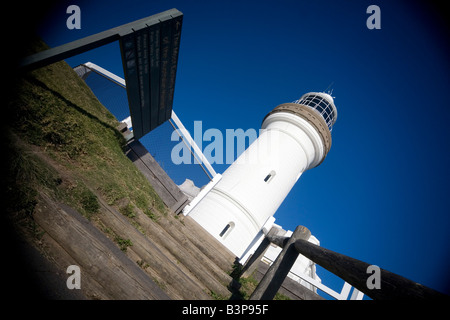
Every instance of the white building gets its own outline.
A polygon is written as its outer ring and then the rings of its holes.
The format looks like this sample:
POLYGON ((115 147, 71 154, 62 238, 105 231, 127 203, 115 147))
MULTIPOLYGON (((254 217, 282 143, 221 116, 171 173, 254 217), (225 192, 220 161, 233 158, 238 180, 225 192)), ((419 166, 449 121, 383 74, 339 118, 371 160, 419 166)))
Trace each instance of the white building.
MULTIPOLYGON (((332 97, 325 93, 307 93, 295 102, 279 105, 264 118, 260 135, 221 176, 216 177, 186 209, 186 214, 188 214, 226 247, 240 258, 241 263, 245 263, 261 242, 266 234, 274 225, 274 214, 304 171, 317 166, 323 161, 331 147, 331 131, 337 117, 337 111, 332 97)), ((300 254, 288 276, 314 291, 317 289, 299 277, 314 279, 316 284, 321 282, 316 273, 315 264, 300 254)), ((278 247, 271 244, 261 261, 271 265, 282 249, 278 247)), ((317 239, 312 235, 308 241, 320 245, 317 239)), ((288 230, 284 236, 289 236, 293 233, 288 230)))
POLYGON ((264 118, 260 135, 222 175, 220 180, 214 183, 211 188, 203 188, 201 200, 188 207, 189 215, 244 262, 257 247, 265 233, 269 231, 275 220, 273 216, 289 192, 305 170, 316 167, 323 161, 331 147, 331 129, 337 118, 337 111, 332 97, 325 93, 307 93, 295 102, 279 105, 264 118))

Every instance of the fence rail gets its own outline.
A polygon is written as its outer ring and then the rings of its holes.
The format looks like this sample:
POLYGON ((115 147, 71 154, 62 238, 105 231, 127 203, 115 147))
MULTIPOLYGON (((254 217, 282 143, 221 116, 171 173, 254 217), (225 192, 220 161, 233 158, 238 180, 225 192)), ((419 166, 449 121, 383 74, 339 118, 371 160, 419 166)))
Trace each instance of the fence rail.
POLYGON ((278 236, 276 228, 272 228, 254 254, 244 266, 242 275, 244 276, 252 272, 270 244, 273 243, 283 248, 251 296, 250 300, 272 300, 286 277, 299 254, 303 255, 324 268, 338 276, 346 282, 340 295, 348 296, 352 285, 356 289, 353 295, 358 295, 362 292, 375 300, 414 299, 448 299, 448 296, 401 276, 380 268, 380 287, 370 289, 366 282, 371 275, 368 269, 371 265, 367 263, 313 244, 307 241, 311 233, 308 229, 302 226, 298 226, 290 238, 278 236))

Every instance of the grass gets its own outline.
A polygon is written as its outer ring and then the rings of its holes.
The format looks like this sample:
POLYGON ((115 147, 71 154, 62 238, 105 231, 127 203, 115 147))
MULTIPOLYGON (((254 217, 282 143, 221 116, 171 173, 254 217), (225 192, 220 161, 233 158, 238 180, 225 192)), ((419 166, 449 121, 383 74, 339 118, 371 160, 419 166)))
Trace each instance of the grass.
POLYGON ((134 212, 134 206, 130 203, 128 203, 128 204, 120 208, 119 211, 124 215, 130 218, 134 218, 136 216, 134 212))
MULTIPOLYGON (((253 275, 251 275, 248 277, 239 279, 239 283, 241 284, 240 293, 242 297, 242 299, 247 300, 248 300, 258 285, 259 282, 255 279, 253 275)), ((274 300, 291 300, 289 297, 279 292, 278 291, 275 295, 274 300)))
MULTIPOLYGON (((24 75, 17 82, 17 90, 6 106, 7 122, 5 126, 8 132, 5 152, 8 165, 5 180, 7 188, 4 196, 7 200, 6 210, 26 226, 37 238, 43 235, 33 222, 32 216, 39 199, 39 194, 44 193, 72 207, 89 219, 100 220, 94 216, 101 210, 99 197, 108 204, 117 208, 143 234, 143 229, 134 220, 136 207, 140 209, 153 221, 157 221, 163 216, 167 216, 167 209, 148 181, 124 153, 125 140, 117 129, 118 122, 114 117, 97 99, 87 86, 65 62, 59 62, 24 75)), ((116 232, 100 224, 101 230, 117 244, 121 250, 126 251, 133 244, 131 240, 118 236, 116 232)), ((239 279, 241 286, 240 296, 247 300, 258 283, 253 277, 239 279)), ((44 49, 45 45, 38 41, 35 46, 36 51, 44 49)), ((216 299, 224 298, 211 291, 210 296, 216 299)), ((149 265, 143 261, 138 263, 144 270, 149 265)))
POLYGON ((11 158, 8 162, 8 174, 6 177, 6 194, 4 199, 7 200, 7 209, 21 215, 31 215, 37 202, 37 191, 35 186, 39 185, 43 188, 48 188, 53 189, 59 180, 57 173, 46 165, 45 163, 35 156, 18 147, 12 147, 12 144, 8 144, 6 154, 11 158))
POLYGON ((118 245, 121 250, 125 252, 126 252, 128 247, 133 245, 132 241, 130 239, 126 239, 122 238, 121 237, 116 235, 114 239, 114 240, 118 245))
POLYGON ((228 297, 224 297, 219 294, 218 294, 213 291, 209 291, 208 295, 209 294, 214 300, 228 300, 228 297))
POLYGON ((239 279, 239 283, 241 284, 240 293, 242 296, 243 300, 248 300, 256 288, 258 284, 258 281, 252 276, 254 275, 250 275, 249 277, 239 279))
MULTIPOLYGON (((8 154, 10 158, 7 177, 7 195, 10 199, 8 210, 31 216, 37 201, 38 193, 44 191, 56 199, 73 207, 89 218, 100 210, 98 196, 109 204, 117 207, 125 216, 132 217, 134 206, 149 214, 154 220, 160 215, 167 215, 167 209, 148 181, 124 154, 125 140, 117 129, 118 121, 97 99, 90 89, 66 63, 62 61, 23 75, 17 82, 17 89, 7 106, 10 134, 8 154), (44 153, 60 166, 57 170, 32 151, 36 149, 44 153), (127 207, 120 207, 123 199, 127 199, 127 207), (15 140, 23 141, 24 148, 19 147, 15 140), (62 170, 67 174, 60 174, 62 170)), ((38 40, 34 46, 36 52, 47 47, 38 40)))
POLYGON ((143 211, 145 212, 144 213, 152 220, 156 222, 157 222, 159 218, 157 214, 155 214, 152 210, 148 209, 147 209, 143 211))
MULTIPOLYGON (((236 290, 236 292, 233 292, 233 299, 238 300, 248 300, 254 291, 257 287, 259 283, 257 279, 256 280, 255 275, 256 269, 249 277, 241 277, 243 267, 239 262, 235 262, 232 267, 230 275, 233 279, 239 282, 240 286, 239 290, 236 290)), ((277 292, 273 300, 292 300, 287 296, 278 292, 277 292)))

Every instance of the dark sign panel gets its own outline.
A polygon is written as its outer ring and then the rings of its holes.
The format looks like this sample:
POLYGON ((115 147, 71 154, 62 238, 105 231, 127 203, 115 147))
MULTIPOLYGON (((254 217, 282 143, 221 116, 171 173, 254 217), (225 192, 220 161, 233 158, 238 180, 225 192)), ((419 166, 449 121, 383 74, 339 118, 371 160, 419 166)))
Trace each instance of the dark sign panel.
POLYGON ((23 59, 19 66, 21 71, 24 72, 50 64, 107 44, 119 40, 121 51, 127 89, 128 100, 135 138, 138 139, 164 122, 171 117, 173 99, 183 14, 175 8, 170 10, 92 35, 60 46, 36 53, 23 59))
POLYGON ((171 117, 180 40, 183 14, 176 9, 172 9, 163 13, 150 17, 139 25, 134 25, 132 29, 121 34, 120 43, 131 117, 133 126, 134 137, 138 139, 164 122, 171 117))

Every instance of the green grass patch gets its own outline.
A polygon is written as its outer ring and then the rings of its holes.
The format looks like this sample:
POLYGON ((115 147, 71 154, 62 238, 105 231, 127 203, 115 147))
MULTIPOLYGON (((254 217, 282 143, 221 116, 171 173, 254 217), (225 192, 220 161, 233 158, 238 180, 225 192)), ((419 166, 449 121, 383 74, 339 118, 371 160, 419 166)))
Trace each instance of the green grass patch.
POLYGON ((73 188, 67 189, 69 188, 64 189, 65 194, 62 200, 64 200, 76 208, 87 218, 90 219, 93 215, 99 211, 100 207, 97 196, 85 185, 83 181, 77 180, 76 184, 73 188))
MULTIPOLYGON (((239 283, 241 284, 241 288, 239 290, 240 295, 243 300, 248 300, 258 285, 260 283, 254 278, 253 274, 248 277, 239 279, 239 283)), ((277 292, 274 298, 274 300, 291 300, 289 297, 279 292, 277 292)))
POLYGON ((126 239, 122 238, 121 237, 116 235, 114 239, 114 240, 118 245, 120 249, 121 250, 125 252, 127 251, 127 248, 133 245, 132 241, 130 239, 126 239))
POLYGON ((150 209, 148 208, 144 210, 144 213, 152 220, 156 222, 157 222, 159 218, 157 214, 156 214, 150 209))
POLYGON ((124 215, 130 218, 134 218, 136 216, 134 212, 134 206, 130 203, 128 203, 128 204, 120 208, 119 211, 124 215))
POLYGON ((243 300, 248 300, 253 292, 256 288, 258 284, 258 281, 252 276, 254 275, 250 275, 249 277, 239 279, 239 283, 241 284, 241 287, 239 291, 241 295, 243 300))
MULTIPOLYGON (((109 204, 117 207, 124 215, 132 217, 132 205, 147 213, 154 220, 161 214, 167 214, 167 209, 148 181, 129 159, 124 154, 125 139, 116 128, 119 123, 111 113, 100 103, 90 89, 66 63, 62 61, 30 72, 18 80, 17 90, 7 105, 9 129, 27 144, 37 146, 66 171, 61 179, 58 172, 38 157, 28 154, 14 145, 12 149, 11 164, 8 174, 9 187, 8 195, 12 197, 10 209, 31 214, 35 207, 38 190, 45 189, 56 198, 80 211, 84 215, 89 218, 100 209, 98 196, 109 204), (122 199, 127 199, 130 207, 119 208, 122 199)), ((36 51, 47 48, 41 41, 35 45, 36 51)))

